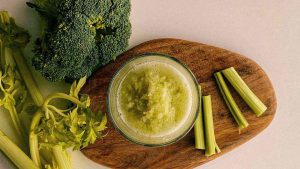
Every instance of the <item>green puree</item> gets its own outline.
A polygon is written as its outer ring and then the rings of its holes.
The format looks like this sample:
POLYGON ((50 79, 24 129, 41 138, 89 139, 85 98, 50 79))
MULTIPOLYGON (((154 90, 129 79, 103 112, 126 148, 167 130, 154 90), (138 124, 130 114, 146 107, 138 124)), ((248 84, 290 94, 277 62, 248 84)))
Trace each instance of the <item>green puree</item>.
POLYGON ((129 72, 122 82, 119 91, 118 101, 119 105, 119 109, 121 109, 121 115, 128 126, 136 130, 145 134, 156 134, 169 131, 175 128, 184 118, 189 106, 189 92, 183 77, 182 75, 173 68, 163 63, 147 63, 138 66, 129 72))

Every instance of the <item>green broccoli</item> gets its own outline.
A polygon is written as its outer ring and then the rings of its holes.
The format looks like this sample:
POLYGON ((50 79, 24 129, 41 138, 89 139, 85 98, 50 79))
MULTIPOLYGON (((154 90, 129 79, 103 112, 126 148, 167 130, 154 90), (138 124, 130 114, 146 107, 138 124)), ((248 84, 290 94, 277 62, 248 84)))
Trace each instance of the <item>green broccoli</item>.
POLYGON ((26 3, 31 7, 36 9, 45 21, 45 25, 42 36, 36 40, 34 51, 35 55, 32 59, 33 66, 41 72, 44 77, 50 81, 55 81, 64 80, 71 81, 86 76, 90 76, 93 71, 113 60, 128 47, 128 40, 131 34, 131 25, 129 19, 131 5, 129 0, 33 0, 33 3, 26 3))

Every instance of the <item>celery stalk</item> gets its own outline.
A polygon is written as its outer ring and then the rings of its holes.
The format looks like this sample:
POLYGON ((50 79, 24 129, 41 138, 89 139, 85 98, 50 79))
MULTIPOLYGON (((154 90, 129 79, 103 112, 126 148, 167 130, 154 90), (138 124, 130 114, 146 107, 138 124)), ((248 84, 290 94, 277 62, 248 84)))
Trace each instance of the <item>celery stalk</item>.
POLYGON ((23 139, 27 137, 27 135, 23 127, 22 126, 19 116, 14 105, 12 105, 14 104, 10 102, 8 103, 4 106, 8 111, 10 113, 11 119, 15 128, 16 131, 20 137, 22 139, 26 142, 27 141, 23 139))
POLYGON ((50 168, 71 169, 71 164, 68 153, 64 149, 71 147, 76 150, 85 147, 90 144, 95 142, 96 138, 102 136, 101 133, 105 128, 106 118, 102 118, 102 113, 100 112, 94 114, 90 109, 90 98, 86 95, 80 95, 79 92, 86 81, 86 78, 81 78, 78 82, 74 82, 70 90, 69 94, 60 93, 52 94, 44 100, 40 91, 36 84, 23 56, 22 50, 29 41, 29 35, 26 30, 16 25, 13 18, 10 17, 6 11, 0 11, 0 47, 7 47, 12 51, 12 55, 8 56, 2 49, 0 52, 1 56, 1 60, 8 60, 14 62, 19 71, 15 77, 20 77, 30 94, 36 106, 40 108, 35 114, 31 123, 29 137, 29 142, 31 158, 33 159, 32 163, 36 163, 36 166, 42 166, 46 168, 50 168), (75 104, 72 108, 59 109, 49 102, 53 99, 64 99, 72 102, 75 104), (63 127, 68 133, 68 137, 60 132, 63 127), (59 130, 53 135, 53 128, 59 130), (70 127, 63 124, 72 122, 70 127), (35 133, 37 130, 43 134, 38 135, 35 133), (82 114, 86 118, 79 118, 82 114), (3 39, 8 41, 2 42, 3 39))
POLYGON ((12 57, 12 50, 10 48, 6 47, 5 40, 6 39, 1 39, 0 37, 0 52, 1 50, 0 54, 1 60, 0 58, 1 62, 1 65, 3 69, 6 65, 15 66, 15 63, 12 57))
MULTIPOLYGON (((32 75, 27 65, 22 52, 20 48, 14 48, 14 54, 13 52, 14 59, 19 70, 21 74, 27 88, 34 102, 37 106, 42 106, 42 105, 44 101, 43 97, 35 81, 34 80, 32 75)), ((35 127, 39 124, 41 116, 41 114, 40 110, 36 112, 31 123, 29 137, 29 142, 30 154, 32 159, 37 166, 41 167, 41 159, 38 146, 38 137, 35 133, 35 127)))
POLYGON ((54 157, 60 169, 72 169, 70 161, 70 157, 69 159, 67 152, 64 150, 63 150, 62 146, 58 145, 55 145, 52 149, 54 157))
POLYGON ((35 129, 36 127, 39 123, 42 115, 40 110, 38 110, 35 114, 32 120, 30 128, 29 139, 29 145, 31 158, 35 164, 41 168, 41 162, 39 150, 38 143, 38 137, 35 133, 35 129))
MULTIPOLYGON (((45 166, 50 165, 48 164, 52 164, 50 166, 55 169, 56 167, 57 169, 57 164, 53 156, 53 153, 51 148, 49 147, 44 147, 39 149, 41 163, 45 166)), ((45 168, 47 168, 46 166, 45 168)))
POLYGON ((248 122, 247 121, 240 110, 238 106, 234 100, 225 82, 221 73, 222 72, 218 72, 214 74, 214 75, 216 79, 217 84, 225 102, 227 106, 234 118, 238 125, 240 129, 245 128, 248 126, 248 122))
POLYGON ((194 127, 195 143, 195 147, 196 149, 200 149, 204 150, 205 148, 204 130, 203 123, 203 118, 202 105, 201 101, 202 95, 201 91, 201 87, 199 84, 199 99, 200 97, 199 104, 199 113, 196 119, 194 127))
POLYGON ((224 70, 222 70, 222 72, 231 84, 244 100, 258 117, 262 115, 266 110, 267 108, 264 104, 251 90, 239 75, 233 67, 231 67, 224 70))
MULTIPOLYGON (((4 79, 0 79, 0 90, 3 96, 3 98, 1 101, 5 109, 7 109, 10 114, 13 124, 17 133, 20 137, 20 138, 24 138, 28 136, 27 135, 23 127, 22 127, 20 119, 16 109, 16 103, 14 99, 13 93, 19 89, 15 87, 11 89, 8 89, 3 82, 4 79)), ((8 76, 5 73, 5 68, 6 70, 8 66, 9 67, 13 69, 15 66, 15 62, 13 58, 13 52, 11 48, 6 47, 6 39, 0 36, 0 52, 1 68, 0 70, 2 78, 4 78, 4 76, 8 76)), ((0 27, 1 25, 9 23, 9 16, 8 18, 7 12, 1 12, 0 15, 0 27)), ((15 71, 13 71, 14 75, 19 74, 15 71)), ((16 79, 11 79, 14 80, 16 79)))
MULTIPOLYGON (((18 48, 14 48, 14 55, 13 55, 17 66, 21 74, 27 88, 36 106, 40 106, 44 103, 44 99, 35 81, 34 80, 32 75, 27 65, 23 55, 22 50, 18 48)), ((41 165, 41 160, 42 158, 40 154, 39 143, 38 137, 35 131, 36 126, 38 126, 41 118, 42 114, 41 110, 38 110, 35 114, 31 122, 30 130, 29 135, 29 145, 31 158, 35 164, 41 168, 42 164, 41 165)))
POLYGON ((0 130, 0 150, 20 169, 38 169, 38 168, 28 156, 15 144, 0 130))
POLYGON ((204 116, 205 134, 205 139, 206 147, 205 156, 210 156, 216 153, 217 152, 215 151, 220 152, 220 150, 216 142, 215 138, 213 121, 212 106, 211 101, 211 97, 209 94, 208 96, 204 96, 202 97, 203 101, 203 112, 204 116))
POLYGON ((30 94, 34 102, 37 106, 41 106, 43 104, 44 100, 42 95, 34 80, 32 75, 27 65, 22 52, 21 49, 17 48, 12 49, 14 50, 13 56, 20 73, 21 73, 23 79, 30 94))

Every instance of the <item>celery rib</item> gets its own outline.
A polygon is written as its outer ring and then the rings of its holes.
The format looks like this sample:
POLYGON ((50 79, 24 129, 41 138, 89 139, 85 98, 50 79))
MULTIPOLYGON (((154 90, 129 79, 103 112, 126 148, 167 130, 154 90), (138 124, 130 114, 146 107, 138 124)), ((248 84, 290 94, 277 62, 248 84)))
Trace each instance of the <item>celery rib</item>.
POLYGON ((39 124, 41 117, 41 112, 39 109, 35 114, 32 120, 30 128, 29 141, 29 145, 31 158, 35 164, 41 168, 41 160, 39 152, 38 141, 38 137, 35 132, 35 129, 38 124, 39 124))
POLYGON ((58 145, 55 145, 52 149, 54 157, 60 169, 72 169, 71 165, 70 160, 66 151, 64 150, 63 150, 62 146, 58 145))
POLYGON ((38 168, 28 156, 15 144, 0 130, 0 148, 3 153, 20 169, 38 169, 38 168))
POLYGON ((240 129, 245 128, 249 125, 247 121, 240 110, 238 106, 234 100, 225 82, 221 73, 222 72, 218 72, 214 74, 217 84, 224 100, 227 106, 234 118, 238 125, 240 129))
POLYGON ((199 84, 199 99, 200 97, 199 104, 199 110, 198 115, 196 119, 194 127, 195 143, 195 147, 196 149, 200 149, 204 150, 205 148, 205 142, 204 133, 203 120, 202 103, 201 102, 202 98, 201 87, 199 84))
POLYGON ((267 108, 264 104, 251 90, 239 75, 233 67, 231 67, 221 71, 235 89, 249 106, 258 117, 262 115, 266 110, 267 108))
POLYGON ((26 139, 26 135, 27 136, 25 131, 24 130, 24 129, 21 124, 21 122, 18 115, 15 107, 13 106, 15 105, 8 105, 11 107, 9 108, 6 107, 8 111, 9 112, 14 126, 16 131, 17 131, 18 135, 22 137, 19 138, 22 138, 24 140, 25 137, 26 139))
POLYGON ((14 50, 13 56, 20 73, 21 74, 27 88, 34 102, 37 106, 42 106, 42 105, 44 101, 43 97, 36 83, 33 79, 33 77, 27 65, 22 52, 21 49, 17 48, 12 49, 14 50))
POLYGON ((220 150, 216 142, 214 131, 213 117, 212 110, 211 97, 209 94, 208 96, 204 96, 202 97, 203 101, 203 112, 204 116, 205 132, 205 139, 206 147, 205 156, 210 156, 216 153, 217 152, 215 151, 220 152, 220 150))
MULTIPOLYGON (((0 54, 1 66, 2 70, 0 70, 1 74, 0 85, 1 93, 4 95, 2 100, 3 102, 5 99, 5 103, 2 103, 7 110, 10 114, 13 124, 18 135, 26 142, 26 141, 28 141, 23 139, 27 137, 27 134, 21 124, 16 108, 16 103, 14 99, 14 94, 18 89, 18 88, 11 86, 9 88, 5 87, 5 83, 3 81, 3 76, 8 76, 6 75, 2 75, 4 74, 7 67, 13 68, 15 67, 15 63, 13 59, 13 52, 11 48, 7 47, 6 46, 6 41, 4 38, 0 37, 0 54)), ((2 11, 0 14, 1 19, 0 20, 0 25, 4 24, 9 22, 9 18, 7 12, 2 11)), ((14 72, 13 71, 14 75, 18 73, 14 72)))

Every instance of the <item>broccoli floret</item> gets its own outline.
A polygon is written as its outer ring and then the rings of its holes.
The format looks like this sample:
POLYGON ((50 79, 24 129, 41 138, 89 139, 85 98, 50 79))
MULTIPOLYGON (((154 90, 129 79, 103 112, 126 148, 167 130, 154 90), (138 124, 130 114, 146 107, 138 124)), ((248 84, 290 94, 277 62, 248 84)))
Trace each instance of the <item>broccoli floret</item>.
POLYGON ((34 51, 35 54, 32 59, 33 66, 44 75, 43 76, 50 81, 56 81, 65 80, 70 81, 78 79, 84 76, 90 76, 93 71, 113 60, 128 47, 128 40, 131 34, 131 26, 129 18, 131 5, 129 0, 33 0, 33 3, 26 3, 31 7, 35 8, 40 14, 45 22, 45 27, 42 36, 36 40, 34 51))

